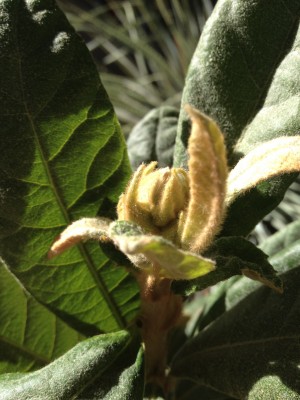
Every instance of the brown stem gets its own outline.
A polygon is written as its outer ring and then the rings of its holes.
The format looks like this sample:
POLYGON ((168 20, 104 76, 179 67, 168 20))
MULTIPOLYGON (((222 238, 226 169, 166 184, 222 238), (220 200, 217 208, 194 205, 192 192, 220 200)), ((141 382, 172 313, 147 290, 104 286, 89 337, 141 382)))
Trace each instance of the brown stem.
POLYGON ((171 286, 172 280, 159 277, 155 272, 155 267, 152 274, 148 274, 142 271, 137 276, 141 292, 141 310, 139 318, 137 320, 137 324, 141 329, 142 338, 145 346, 146 376, 147 381, 157 384, 165 389, 166 383, 167 344, 167 338, 170 331, 176 324, 181 316, 182 306, 182 300, 181 296, 175 295, 171 290, 171 286))

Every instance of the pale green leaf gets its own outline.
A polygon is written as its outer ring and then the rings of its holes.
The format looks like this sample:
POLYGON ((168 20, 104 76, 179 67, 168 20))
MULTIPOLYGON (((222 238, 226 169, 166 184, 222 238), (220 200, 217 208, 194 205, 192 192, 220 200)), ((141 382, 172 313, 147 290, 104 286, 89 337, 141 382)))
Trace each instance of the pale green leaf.
POLYGON ((204 275, 213 270, 215 266, 213 261, 190 252, 180 250, 170 242, 159 236, 149 235, 141 233, 138 227, 136 228, 133 224, 123 221, 112 224, 111 229, 110 236, 121 251, 128 255, 141 255, 145 257, 139 261, 142 268, 151 268, 152 263, 160 267, 160 276, 177 280, 184 279, 192 279, 204 275), (124 234, 119 234, 121 229, 124 234))
POLYGON ((263 241, 260 247, 264 252, 270 256, 272 256, 279 252, 279 251, 284 249, 295 242, 296 240, 300 239, 300 221, 294 221, 286 226, 286 227, 277 232, 263 241))
POLYGON ((292 137, 283 137, 277 138, 262 144, 257 147, 240 160, 234 168, 230 172, 228 179, 228 184, 226 200, 228 205, 233 202, 235 198, 242 195, 260 183, 265 181, 275 176, 293 172, 300 172, 300 137, 294 136, 292 137))

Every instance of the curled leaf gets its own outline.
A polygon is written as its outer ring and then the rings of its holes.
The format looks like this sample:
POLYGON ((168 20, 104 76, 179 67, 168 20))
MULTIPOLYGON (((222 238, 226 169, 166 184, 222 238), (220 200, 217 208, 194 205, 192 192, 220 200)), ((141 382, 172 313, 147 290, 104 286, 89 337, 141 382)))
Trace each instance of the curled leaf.
POLYGON ((262 182, 277 175, 295 172, 300 172, 300 136, 294 136, 292 137, 283 137, 277 138, 262 144, 250 152, 243 158, 236 165, 229 174, 227 195, 226 199, 226 203, 229 204, 233 202, 235 198, 262 182))
POLYGON ((218 127, 210 118, 189 106, 185 107, 192 120, 192 128, 188 148, 189 156, 190 200, 187 210, 181 214, 179 226, 179 231, 180 241, 184 248, 198 253, 206 248, 210 243, 219 230, 223 220, 224 214, 224 202, 226 190, 227 168, 226 150, 223 136, 218 127))
POLYGON ((65 229, 54 242, 48 254, 48 258, 50 259, 58 255, 79 242, 89 240, 89 239, 100 240, 107 237, 108 230, 111 220, 104 218, 83 218, 79 220, 74 222, 65 229))

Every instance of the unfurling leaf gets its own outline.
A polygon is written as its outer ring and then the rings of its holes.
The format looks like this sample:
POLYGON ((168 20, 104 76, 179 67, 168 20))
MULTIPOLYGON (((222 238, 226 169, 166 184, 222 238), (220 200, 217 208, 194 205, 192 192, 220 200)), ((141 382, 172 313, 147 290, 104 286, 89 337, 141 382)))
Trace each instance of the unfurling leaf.
POLYGON ((209 118, 203 114, 189 106, 186 106, 186 110, 189 114, 192 120, 192 129, 188 147, 189 159, 189 170, 190 198, 188 209, 180 215, 179 230, 184 249, 188 249, 194 252, 200 252, 207 247, 219 230, 224 216, 224 202, 226 190, 227 168, 226 152, 223 136, 216 124, 209 118))
MULTIPOLYGON (((134 255, 141 254, 146 258, 139 258, 140 266, 146 268, 153 264, 160 267, 159 270, 160 275, 166 278, 178 280, 185 279, 193 279, 204 275, 215 269, 215 263, 211 260, 189 252, 178 249, 170 242, 159 236, 142 234, 138 235, 117 235, 111 234, 111 237, 122 252, 128 255, 134 255)), ((114 229, 113 225, 121 223, 116 221, 112 226, 113 231, 114 229)), ((134 260, 138 263, 138 260, 134 260)))
POLYGON ((51 258, 63 252, 70 247, 80 242, 81 241, 85 241, 91 239, 100 240, 107 237, 108 228, 111 220, 104 218, 84 218, 74 222, 65 229, 59 236, 53 244, 48 254, 48 258, 51 258))
POLYGON ((237 197, 258 184, 277 175, 300 171, 300 136, 294 136, 292 137, 280 137, 264 143, 253 150, 240 160, 230 173, 228 180, 228 187, 226 201, 228 205, 237 197))

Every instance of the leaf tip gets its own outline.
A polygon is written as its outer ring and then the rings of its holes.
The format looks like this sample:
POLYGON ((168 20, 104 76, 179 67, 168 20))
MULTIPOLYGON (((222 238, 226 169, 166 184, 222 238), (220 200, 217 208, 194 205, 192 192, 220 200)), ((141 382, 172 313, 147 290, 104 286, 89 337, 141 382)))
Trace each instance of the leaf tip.
POLYGON ((260 274, 256 271, 248 269, 249 268, 245 268, 241 270, 242 274, 250 279, 258 281, 262 283, 266 286, 272 289, 278 293, 282 295, 284 290, 283 288, 283 284, 280 278, 275 275, 269 278, 260 274))

